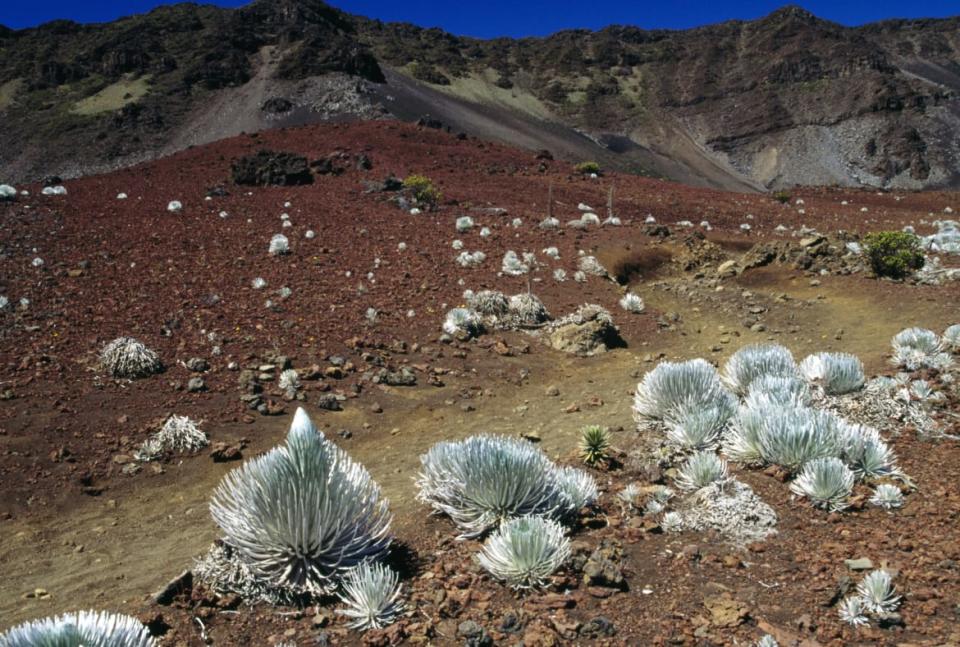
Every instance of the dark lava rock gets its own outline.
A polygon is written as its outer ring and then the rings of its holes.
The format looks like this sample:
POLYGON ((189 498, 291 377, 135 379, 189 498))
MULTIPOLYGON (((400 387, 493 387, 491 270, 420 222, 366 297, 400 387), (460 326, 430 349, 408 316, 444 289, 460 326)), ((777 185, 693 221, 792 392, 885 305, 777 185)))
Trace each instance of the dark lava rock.
POLYGON ((265 186, 272 185, 279 186, 302 185, 313 183, 313 178, 305 157, 291 153, 262 150, 253 155, 243 157, 232 163, 232 177, 234 182, 239 185, 256 186, 265 186))
POLYGON ((345 172, 345 167, 340 163, 342 159, 340 155, 335 154, 315 160, 310 163, 310 167, 319 175, 331 175, 338 176, 345 172))
POLYGON ((228 444, 224 442, 217 442, 212 447, 210 456, 214 462, 227 462, 242 459, 242 443, 228 444))
POLYGON ((465 640, 464 644, 468 647, 491 647, 494 643, 492 639, 484 628, 474 621, 468 620, 463 622, 458 626, 457 635, 465 640))
POLYGON ((203 372, 209 370, 209 363, 205 359, 198 357, 193 357, 186 362, 186 366, 190 371, 195 372, 203 372))
POLYGON ((289 112, 295 105, 289 100, 283 97, 271 97, 265 101, 261 107, 261 111, 271 114, 281 114, 289 112))
POLYGON ((323 409, 331 411, 341 411, 342 407, 338 398, 332 394, 325 394, 320 396, 317 402, 317 407, 323 409))
POLYGON ((581 637, 588 638, 597 638, 605 636, 611 636, 615 635, 616 629, 613 622, 604 616, 598 616, 583 624, 580 628, 578 633, 581 637))
POLYGON ((439 120, 434 118, 429 115, 424 115, 415 123, 419 126, 434 129, 443 129, 443 123, 439 120))
POLYGON ((390 386, 415 386, 417 381, 415 374, 408 368, 404 367, 399 371, 390 371, 386 369, 382 369, 373 376, 372 381, 376 384, 384 384, 390 386))

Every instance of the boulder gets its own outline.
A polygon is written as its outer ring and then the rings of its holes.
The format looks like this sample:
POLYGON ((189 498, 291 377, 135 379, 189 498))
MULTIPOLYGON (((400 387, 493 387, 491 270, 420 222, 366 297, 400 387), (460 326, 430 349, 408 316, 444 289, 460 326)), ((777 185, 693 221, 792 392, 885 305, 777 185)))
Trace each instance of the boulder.
POLYGON ((265 186, 272 185, 279 186, 302 185, 313 183, 313 177, 306 158, 292 153, 262 150, 253 155, 242 157, 232 163, 232 176, 234 183, 239 185, 256 186, 265 186))
POLYGON ((610 348, 625 346, 624 342, 608 311, 601 307, 587 305, 578 309, 575 313, 553 323, 546 331, 546 340, 549 346, 563 352, 584 356, 589 356, 605 352, 610 348))

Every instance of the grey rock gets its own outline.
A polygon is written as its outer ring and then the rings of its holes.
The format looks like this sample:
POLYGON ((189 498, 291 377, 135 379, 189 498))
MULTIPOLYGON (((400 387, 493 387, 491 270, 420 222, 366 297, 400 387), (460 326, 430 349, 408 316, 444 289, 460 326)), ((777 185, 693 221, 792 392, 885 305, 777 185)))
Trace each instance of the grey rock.
POLYGON ((205 359, 198 357, 193 357, 186 362, 186 366, 190 371, 195 372, 203 372, 209 370, 209 363, 205 359))
POLYGON ((869 558, 864 557, 862 558, 844 560, 845 565, 851 570, 856 571, 870 570, 874 567, 873 563, 869 558))
POLYGON ((342 407, 338 398, 332 394, 328 393, 320 396, 317 402, 317 406, 322 409, 332 411, 341 411, 342 407))
POLYGON ((193 377, 188 381, 187 386, 187 390, 192 393, 199 392, 206 390, 206 386, 204 380, 199 377, 193 377))

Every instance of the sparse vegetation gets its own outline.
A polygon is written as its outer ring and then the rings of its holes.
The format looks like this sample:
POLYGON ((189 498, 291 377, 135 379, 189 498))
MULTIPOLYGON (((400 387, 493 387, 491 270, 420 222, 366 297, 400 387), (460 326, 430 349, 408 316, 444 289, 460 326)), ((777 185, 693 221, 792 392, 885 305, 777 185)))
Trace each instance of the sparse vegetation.
POLYGON ((581 429, 581 436, 580 445, 581 455, 585 463, 589 465, 596 465, 607 459, 610 446, 610 441, 609 432, 603 427, 596 425, 590 425, 581 429))
POLYGON ((137 340, 129 337, 120 337, 108 343, 102 350, 100 354, 100 365, 111 377, 133 379, 146 377, 161 371, 162 365, 157 354, 137 340))
POLYGON ((176 451, 189 452, 196 452, 209 444, 206 434, 200 430, 196 422, 185 416, 171 415, 165 422, 160 431, 148 438, 134 455, 137 459, 143 461, 151 461, 160 458, 164 453, 176 451))
POLYGON ((436 206, 442 198, 442 194, 435 186, 430 178, 423 175, 411 174, 406 177, 403 181, 404 188, 410 190, 413 197, 419 204, 430 207, 436 206))
POLYGON ((575 167, 575 171, 583 175, 599 175, 601 172, 601 167, 596 161, 585 161, 577 164, 575 167))
POLYGON ((792 197, 790 193, 786 191, 777 191, 773 193, 773 198, 778 202, 782 204, 786 204, 790 202, 792 197))
POLYGON ((924 257, 919 239, 916 235, 904 232, 885 231, 867 234, 863 241, 866 255, 874 271, 878 276, 901 279, 924 266, 924 257))

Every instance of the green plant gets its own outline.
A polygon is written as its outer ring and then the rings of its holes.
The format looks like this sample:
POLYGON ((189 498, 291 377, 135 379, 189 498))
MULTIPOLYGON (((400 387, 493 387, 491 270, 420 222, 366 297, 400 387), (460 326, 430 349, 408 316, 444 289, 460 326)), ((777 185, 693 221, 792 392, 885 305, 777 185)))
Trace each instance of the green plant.
POLYGON ((885 231, 871 233, 864 237, 864 244, 867 256, 875 273, 879 276, 894 278, 898 279, 907 276, 911 271, 919 269, 924 266, 924 259, 919 238, 913 234, 902 232, 885 231))
POLYGON ((423 204, 432 206, 437 204, 441 200, 442 196, 441 192, 436 188, 431 180, 424 175, 413 174, 406 177, 403 181, 404 188, 409 189, 416 201, 423 204))
POLYGON ((575 165, 575 170, 579 173, 585 175, 595 174, 599 175, 601 172, 601 167, 596 161, 585 161, 575 165))
POLYGON ((773 194, 773 198, 782 204, 788 203, 791 199, 791 193, 784 191, 778 191, 773 194))
POLYGON ((609 432, 605 429, 597 425, 590 425, 582 428, 580 444, 581 455, 585 463, 589 465, 595 465, 607 458, 610 443, 609 432))

